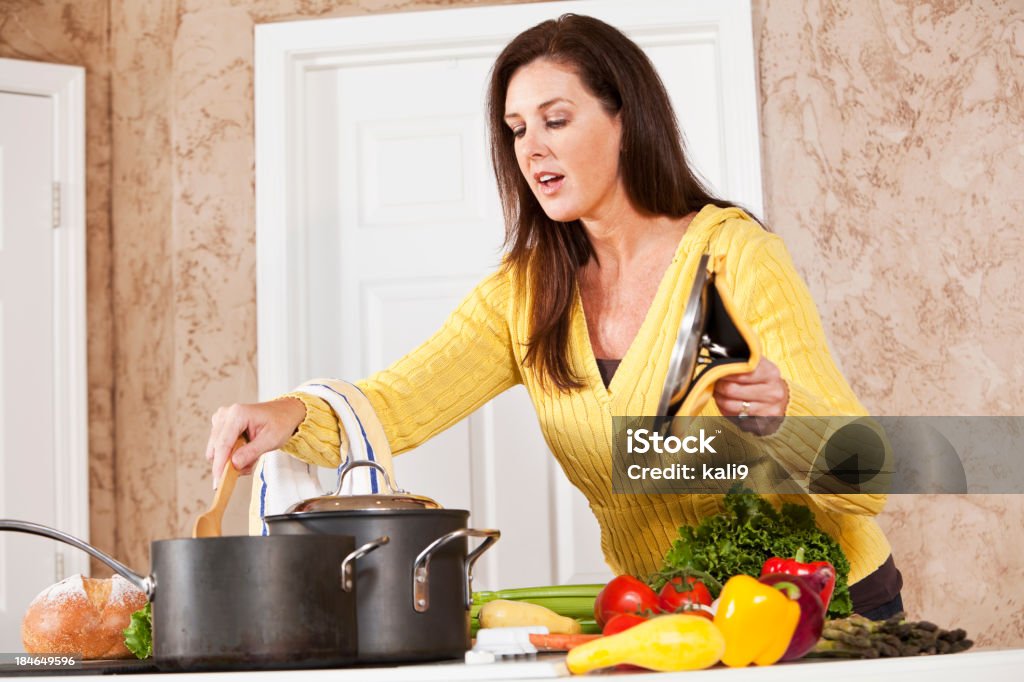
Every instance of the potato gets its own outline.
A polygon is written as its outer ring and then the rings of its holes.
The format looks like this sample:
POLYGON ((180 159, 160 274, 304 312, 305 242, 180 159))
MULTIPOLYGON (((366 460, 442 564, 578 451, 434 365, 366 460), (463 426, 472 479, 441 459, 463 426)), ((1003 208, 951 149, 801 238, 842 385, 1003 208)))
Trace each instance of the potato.
POLYGON ((581 624, 576 620, 559 615, 547 608, 531 603, 506 600, 494 600, 483 605, 479 612, 479 620, 482 628, 537 626, 546 626, 551 634, 579 634, 583 631, 581 624))

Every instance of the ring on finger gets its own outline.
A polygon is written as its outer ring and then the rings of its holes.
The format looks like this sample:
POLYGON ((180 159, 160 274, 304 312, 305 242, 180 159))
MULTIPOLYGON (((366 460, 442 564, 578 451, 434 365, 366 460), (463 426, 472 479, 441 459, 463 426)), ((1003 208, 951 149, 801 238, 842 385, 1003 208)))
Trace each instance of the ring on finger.
POLYGON ((749 411, 751 407, 751 403, 748 401, 742 401, 741 406, 741 410, 738 415, 738 419, 746 419, 749 415, 749 411))

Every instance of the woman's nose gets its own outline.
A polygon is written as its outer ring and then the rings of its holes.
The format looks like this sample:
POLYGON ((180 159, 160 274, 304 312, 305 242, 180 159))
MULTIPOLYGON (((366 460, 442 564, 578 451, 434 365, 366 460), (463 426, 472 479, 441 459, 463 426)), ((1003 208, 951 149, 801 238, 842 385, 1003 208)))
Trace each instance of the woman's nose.
POLYGON ((547 152, 547 147, 540 135, 526 131, 521 141, 521 150, 527 157, 534 158, 543 157, 547 152))

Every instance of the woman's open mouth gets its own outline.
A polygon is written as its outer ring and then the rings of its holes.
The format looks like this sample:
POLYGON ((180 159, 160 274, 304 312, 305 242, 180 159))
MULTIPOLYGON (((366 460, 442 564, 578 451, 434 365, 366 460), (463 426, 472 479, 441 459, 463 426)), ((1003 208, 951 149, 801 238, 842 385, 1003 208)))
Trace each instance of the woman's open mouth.
POLYGON ((555 194, 562 185, 565 179, 563 175, 551 173, 542 173, 537 178, 541 193, 548 195, 555 194))

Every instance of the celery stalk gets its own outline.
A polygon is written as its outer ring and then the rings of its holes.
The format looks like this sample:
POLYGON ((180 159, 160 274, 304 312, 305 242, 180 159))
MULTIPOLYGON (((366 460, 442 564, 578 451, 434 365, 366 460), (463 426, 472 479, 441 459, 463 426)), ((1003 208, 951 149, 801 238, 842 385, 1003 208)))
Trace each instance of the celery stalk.
POLYGON ((600 633, 599 629, 594 621, 594 601, 604 584, 584 584, 580 585, 546 586, 474 592, 472 596, 471 617, 471 626, 473 635, 479 626, 478 614, 484 604, 497 599, 526 602, 542 606, 560 615, 578 620, 583 626, 585 633, 600 633))

